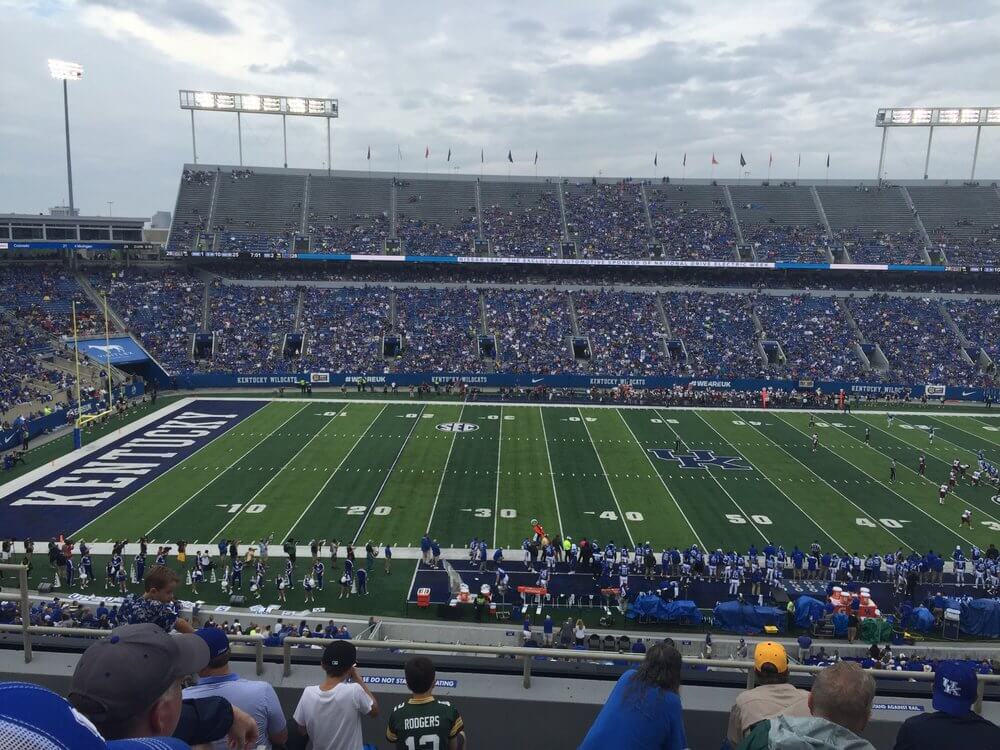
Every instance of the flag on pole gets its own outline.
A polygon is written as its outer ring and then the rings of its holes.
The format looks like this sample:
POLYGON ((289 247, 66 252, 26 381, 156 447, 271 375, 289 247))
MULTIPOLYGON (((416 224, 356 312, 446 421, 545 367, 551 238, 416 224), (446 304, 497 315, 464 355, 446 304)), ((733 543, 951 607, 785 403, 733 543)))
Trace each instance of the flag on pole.
POLYGON ((451 149, 449 148, 447 153, 447 157, 446 161, 450 162, 451 156, 451 149))
POLYGON ((481 163, 484 163, 484 149, 481 148, 481 163))
POLYGON ((398 157, 400 161, 401 161, 403 157, 402 156, 401 149, 399 145, 397 143, 397 147, 398 157))
POLYGON ((512 150, 509 150, 508 153, 508 161, 511 163, 513 163, 512 150))
POLYGON ((686 167, 686 151, 683 156, 682 162, 682 166, 686 167))
POLYGON ((799 153, 798 156, 798 167, 801 167, 801 153, 799 153))
POLYGON ((830 155, 828 152, 826 163, 826 167, 829 168, 830 166, 830 155))
POLYGON ((537 165, 538 161, 538 151, 536 150, 534 157, 534 164, 537 165))
POLYGON ((429 158, 429 146, 426 146, 425 149, 425 159, 429 158))
POLYGON ((655 153, 654 154, 654 166, 658 166, 658 152, 657 152, 655 153))
POLYGON ((371 149, 369 144, 367 152, 367 160, 370 161, 371 157, 371 149))
POLYGON ((718 165, 719 163, 716 158, 714 153, 713 151, 711 159, 711 163, 714 167, 714 165, 718 165))
POLYGON ((741 167, 745 167, 747 163, 742 153, 740 153, 740 157, 739 162, 741 167))
POLYGON ((769 163, 768 161, 769 168, 772 166, 773 162, 773 153, 769 153, 769 163))

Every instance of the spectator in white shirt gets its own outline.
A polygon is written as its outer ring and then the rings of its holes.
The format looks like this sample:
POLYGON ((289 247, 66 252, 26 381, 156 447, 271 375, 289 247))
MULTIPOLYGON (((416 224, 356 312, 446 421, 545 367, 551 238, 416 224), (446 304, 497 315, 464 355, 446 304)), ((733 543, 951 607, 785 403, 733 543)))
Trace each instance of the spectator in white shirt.
POLYGON ((363 750, 361 716, 378 716, 378 703, 357 670, 355 645, 345 640, 335 640, 325 648, 321 663, 327 677, 320 685, 307 687, 304 691, 294 712, 293 717, 298 733, 309 738, 313 750, 363 750))

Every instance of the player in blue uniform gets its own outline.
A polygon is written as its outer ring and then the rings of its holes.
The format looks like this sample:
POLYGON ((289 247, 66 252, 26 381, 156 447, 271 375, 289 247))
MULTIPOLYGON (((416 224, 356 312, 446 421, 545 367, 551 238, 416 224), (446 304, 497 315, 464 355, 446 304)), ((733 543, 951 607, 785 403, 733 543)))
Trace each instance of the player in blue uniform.
POLYGON ((324 583, 325 565, 322 561, 317 559, 313 565, 313 578, 317 591, 323 591, 324 583))
POLYGON ((358 568, 356 575, 357 592, 358 594, 367 596, 369 593, 367 589, 367 571, 363 568, 358 568))
POLYGON ((232 561, 232 569, 230 579, 230 588, 234 590, 242 590, 242 576, 244 568, 244 563, 241 559, 237 558, 232 561))

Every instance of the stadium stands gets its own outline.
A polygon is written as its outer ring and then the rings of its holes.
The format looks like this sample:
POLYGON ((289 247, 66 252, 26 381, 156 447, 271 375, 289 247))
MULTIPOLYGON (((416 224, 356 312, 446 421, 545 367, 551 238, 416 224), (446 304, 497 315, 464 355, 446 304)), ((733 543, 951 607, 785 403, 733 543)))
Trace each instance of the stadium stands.
POLYGON ((482 209, 483 237, 490 241, 494 255, 515 257, 558 256, 558 244, 563 232, 559 203, 555 192, 557 187, 550 183, 514 183, 483 181, 480 188, 482 209))
POLYGON ((948 261, 955 264, 997 264, 1000 251, 1000 198, 995 187, 967 186, 951 187, 929 186, 907 188, 916 209, 933 243, 943 250, 948 261))
POLYGON ((755 347, 756 335, 751 315, 751 303, 747 296, 734 294, 709 294, 701 292, 664 293, 663 302, 672 336, 684 342, 687 358, 682 371, 675 374, 697 377, 760 377, 764 372, 764 364, 755 347))
POLYGON ((435 372, 478 372, 481 368, 477 339, 482 327, 479 294, 473 290, 462 288, 407 289, 396 292, 396 330, 402 333, 404 341, 403 353, 392 366, 402 371, 435 372))
POLYGON ((309 287, 305 290, 302 314, 302 328, 305 335, 304 353, 300 365, 307 370, 329 370, 335 372, 353 371, 372 372, 382 371, 384 363, 381 357, 381 338, 389 328, 390 312, 389 289, 362 287, 326 288, 309 287))
POLYGON ((384 241, 390 234, 391 180, 382 178, 369 179, 315 176, 310 177, 307 213, 307 233, 311 241, 310 251, 317 253, 336 252, 362 254, 377 254, 384 250, 384 241))
POLYGON ((729 188, 737 216, 743 228, 744 242, 752 246, 756 259, 763 261, 792 261, 825 262, 829 260, 829 240, 821 224, 815 203, 809 190, 787 185, 762 187, 741 185, 729 188))
POLYGON ((735 252, 736 238, 722 187, 715 185, 689 185, 675 186, 663 184, 646 187, 654 237, 663 244, 665 257, 682 260, 737 260, 735 252))
POLYGON ((925 263, 919 234, 914 217, 901 191, 895 187, 880 188, 863 186, 848 187, 836 186, 821 186, 816 188, 836 242, 845 245, 850 259, 855 263, 925 263))
POLYGON ((605 183, 589 184, 585 183, 567 184, 563 186, 566 214, 566 224, 570 238, 576 240, 579 253, 586 258, 624 258, 639 259, 648 257, 647 244, 651 239, 639 183, 622 181, 612 184, 605 183))
POLYGON ((299 292, 297 288, 276 286, 259 287, 226 286, 213 282, 210 299, 210 328, 216 335, 212 369, 227 371, 249 370, 281 372, 295 367, 281 356, 282 335, 294 331, 295 315, 299 292))
POLYGON ((566 294, 537 289, 488 289, 484 294, 488 332, 497 336, 498 371, 516 373, 551 373, 571 371, 576 367, 568 339, 573 330, 566 294))
POLYGON ((665 351, 665 333, 655 295, 646 293, 603 290, 574 292, 573 297, 580 332, 589 336, 592 355, 590 370, 596 373, 615 375, 644 375, 665 373, 669 367, 669 359, 665 351))
POLYGON ((403 246, 404 253, 412 255, 452 255, 471 254, 473 241, 478 231, 475 184, 469 181, 402 179, 396 181, 397 190, 396 207, 398 218, 398 234, 403 246))

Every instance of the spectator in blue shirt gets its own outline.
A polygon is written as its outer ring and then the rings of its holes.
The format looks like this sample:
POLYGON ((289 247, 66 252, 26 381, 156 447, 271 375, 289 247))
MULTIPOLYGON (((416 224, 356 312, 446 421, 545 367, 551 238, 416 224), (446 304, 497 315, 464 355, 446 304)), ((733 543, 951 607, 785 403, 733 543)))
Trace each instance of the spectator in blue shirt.
POLYGON ((662 748, 666 750, 683 750, 687 745, 683 723, 682 706, 678 693, 680 684, 681 656, 673 646, 657 643, 647 651, 644 661, 637 670, 628 670, 618 681, 580 746, 581 750, 605 750, 612 747, 624 750, 652 748, 662 748))
MULTIPOLYGON (((267 682, 244 679, 231 671, 229 665, 231 650, 227 635, 220 627, 205 627, 196 632, 208 645, 211 659, 206 667, 200 671, 197 685, 183 690, 184 699, 219 696, 226 699, 234 706, 241 709, 253 718, 258 727, 259 747, 271 748, 272 744, 283 745, 287 740, 287 725, 279 700, 273 687, 267 682)), ((227 741, 223 738, 212 743, 213 750, 227 750, 227 741)))

